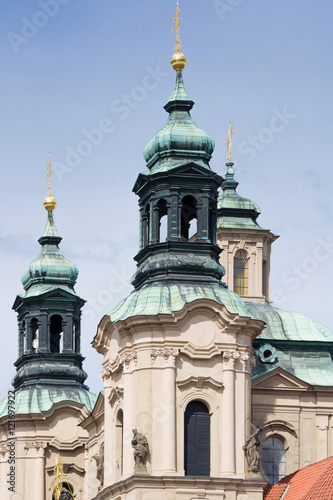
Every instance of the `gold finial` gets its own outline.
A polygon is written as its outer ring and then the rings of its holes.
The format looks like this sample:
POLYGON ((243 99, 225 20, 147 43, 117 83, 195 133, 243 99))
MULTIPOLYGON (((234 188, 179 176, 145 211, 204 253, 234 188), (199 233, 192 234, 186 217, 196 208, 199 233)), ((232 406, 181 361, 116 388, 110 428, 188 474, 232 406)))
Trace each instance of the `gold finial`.
POLYGON ((46 178, 48 181, 48 195, 44 202, 44 206, 47 211, 52 211, 54 210, 56 206, 56 202, 54 198, 51 193, 51 176, 53 172, 52 167, 52 163, 49 155, 47 170, 47 174, 46 178))
POLYGON ((173 29, 172 28, 172 33, 176 33, 176 40, 175 53, 172 58, 171 63, 175 71, 180 71, 184 69, 187 61, 183 53, 180 52, 181 43, 179 35, 180 27, 181 22, 182 24, 182 18, 180 18, 179 0, 177 0, 177 5, 176 14, 174 18, 175 25, 173 29))
POLYGON ((232 139, 235 134, 235 133, 231 124, 231 122, 229 122, 229 125, 228 138, 225 142, 224 144, 226 144, 228 148, 228 163, 231 163, 232 161, 232 139))

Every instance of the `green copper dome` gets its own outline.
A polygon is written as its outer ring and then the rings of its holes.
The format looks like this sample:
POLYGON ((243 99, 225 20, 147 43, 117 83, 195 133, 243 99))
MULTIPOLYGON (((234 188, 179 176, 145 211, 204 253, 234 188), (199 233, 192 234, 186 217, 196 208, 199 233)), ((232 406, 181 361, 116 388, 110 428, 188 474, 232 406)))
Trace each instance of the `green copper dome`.
POLYGON ((62 239, 55 228, 53 217, 53 213, 49 210, 46 227, 43 236, 38 240, 42 247, 40 254, 30 265, 28 269, 22 274, 22 283, 25 290, 31 292, 31 288, 42 290, 47 285, 58 285, 67 287, 72 290, 76 282, 78 275, 78 268, 63 256, 58 246, 62 239))
POLYGON ((152 170, 168 169, 172 168, 184 160, 192 159, 209 169, 208 163, 214 150, 215 145, 214 140, 211 135, 198 128, 191 117, 190 112, 194 104, 188 95, 185 89, 182 75, 182 71, 177 71, 176 83, 172 94, 168 102, 164 108, 170 115, 166 126, 149 142, 144 151, 144 157, 148 168, 152 170))

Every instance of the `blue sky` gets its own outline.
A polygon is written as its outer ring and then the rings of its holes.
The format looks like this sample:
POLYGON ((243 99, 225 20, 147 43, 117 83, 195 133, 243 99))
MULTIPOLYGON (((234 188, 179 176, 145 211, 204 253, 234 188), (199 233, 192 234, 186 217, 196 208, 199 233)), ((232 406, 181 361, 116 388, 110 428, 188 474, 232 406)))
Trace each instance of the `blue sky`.
MULTIPOLYGON (((38 239, 44 229, 46 214, 42 204, 47 192, 45 172, 49 150, 54 163, 53 193, 58 203, 55 213, 56 226, 63 237, 61 249, 80 269, 76 291, 88 301, 83 318, 83 350, 89 385, 95 392, 103 387, 99 377, 102 358, 90 346, 99 320, 130 292, 129 278, 135 271, 133 258, 138 248, 138 205, 132 188, 139 172, 146 169, 142 154, 145 145, 165 123, 167 116, 163 108, 172 91, 175 75, 169 63, 173 53, 174 38, 171 32, 175 1, 121 0, 17 0, 1 4, 0 34, 1 80, 0 160, 2 171, 0 204, 1 222, 0 231, 2 340, 6 348, 0 351, 0 363, 3 379, 9 388, 17 353, 16 317, 11 307, 17 294, 22 292, 20 274, 39 253, 38 239)), ((214 135, 216 146, 211 168, 223 176, 226 157, 225 141, 229 120, 235 127, 234 157, 240 194, 257 202, 263 211, 259 223, 280 236, 273 247, 271 285, 276 306, 305 313, 333 329, 332 301, 333 249, 332 155, 333 78, 332 31, 333 5, 331 1, 283 0, 276 2, 264 0, 181 0, 183 50, 188 60, 184 78, 187 91, 196 104, 191 114, 199 127, 214 135)))

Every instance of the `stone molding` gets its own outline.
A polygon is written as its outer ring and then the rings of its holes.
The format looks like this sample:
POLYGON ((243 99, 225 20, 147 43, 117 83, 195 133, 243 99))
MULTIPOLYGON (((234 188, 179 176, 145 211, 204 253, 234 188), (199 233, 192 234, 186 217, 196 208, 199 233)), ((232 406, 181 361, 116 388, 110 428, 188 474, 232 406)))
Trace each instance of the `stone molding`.
POLYGON ((181 389, 185 388, 189 386, 195 387, 197 390, 201 390, 206 386, 210 387, 211 388, 216 391, 222 388, 223 388, 223 386, 222 382, 220 382, 210 377, 205 377, 201 376, 197 377, 193 376, 190 376, 183 380, 178 381, 176 382, 177 386, 181 389))
POLYGON ((169 348, 161 348, 157 349, 153 349, 151 352, 151 362, 153 366, 156 363, 157 357, 163 357, 166 363, 169 363, 169 366, 175 366, 175 360, 179 353, 179 349, 169 348))
POLYGON ((118 402, 118 401, 123 400, 124 392, 124 391, 123 387, 118 386, 114 386, 116 387, 113 387, 108 397, 110 403, 112 407, 118 402))
POLYGON ((240 359, 241 355, 240 351, 235 350, 233 351, 224 351, 222 356, 223 360, 223 369, 226 370, 232 370, 235 368, 235 364, 238 359, 240 359))
POLYGON ((0 445, 0 459, 4 459, 6 455, 9 451, 8 445, 5 443, 0 445))
POLYGON ((108 382, 110 379, 112 375, 110 368, 106 368, 102 370, 100 374, 101 378, 103 381, 104 382, 108 382))
POLYGON ((25 442, 24 448, 26 456, 45 457, 45 450, 47 447, 47 443, 43 442, 31 441, 33 442, 25 442))

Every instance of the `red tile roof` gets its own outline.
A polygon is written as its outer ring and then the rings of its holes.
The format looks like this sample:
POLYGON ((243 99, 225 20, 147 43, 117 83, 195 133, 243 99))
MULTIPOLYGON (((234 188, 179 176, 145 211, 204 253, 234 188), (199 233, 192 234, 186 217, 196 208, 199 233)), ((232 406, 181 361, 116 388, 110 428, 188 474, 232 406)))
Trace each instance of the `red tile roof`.
POLYGON ((276 484, 267 486, 264 491, 264 500, 281 500, 283 495, 283 500, 333 500, 333 457, 329 458, 304 468, 286 477, 276 484))

